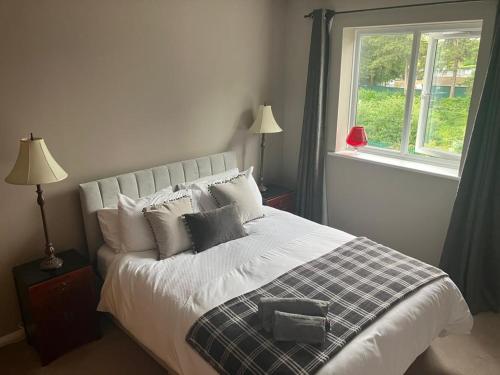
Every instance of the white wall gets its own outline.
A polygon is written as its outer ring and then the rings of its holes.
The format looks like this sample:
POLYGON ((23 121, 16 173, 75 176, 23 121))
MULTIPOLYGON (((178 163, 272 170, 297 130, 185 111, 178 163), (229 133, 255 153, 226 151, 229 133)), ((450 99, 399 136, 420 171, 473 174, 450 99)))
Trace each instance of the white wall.
POLYGON ((329 157, 327 165, 328 206, 330 223, 335 227, 360 236, 365 236, 432 264, 438 263, 457 188, 457 181, 429 175, 338 157, 329 157))
MULTIPOLYGON (((20 319, 11 270, 13 266, 42 256, 44 245, 42 226, 34 187, 13 186, 2 182, 16 159, 19 138, 27 136, 30 131, 44 138, 53 155, 69 174, 68 180, 44 187, 49 228, 56 249, 86 248, 77 187, 79 183, 146 167, 232 149, 236 151, 242 167, 258 163, 259 138, 247 132, 257 106, 265 102, 272 104, 277 121, 282 122, 281 86, 284 1, 252 0, 150 0, 92 0, 78 1, 56 0, 2 0, 0 7, 0 336, 15 330, 20 319)), ((271 136, 266 167, 270 179, 279 180, 281 163, 281 133, 271 136)))
MULTIPOLYGON (((327 160, 327 194, 330 225, 360 236, 366 236, 400 250, 405 253, 431 263, 438 264, 458 183, 446 178, 427 175, 386 166, 370 164, 362 161, 329 156, 327 160)), ((283 143, 285 180, 293 187, 296 179, 306 81, 311 21, 302 17, 316 7, 327 7, 338 11, 343 10, 395 5, 387 0, 350 2, 328 0, 311 2, 299 0, 291 0, 288 4, 285 27, 286 36, 285 59, 287 63, 285 70, 284 138, 283 143)), ((483 45, 480 52, 480 60, 486 63, 490 44, 496 8, 496 0, 476 3, 444 4, 409 9, 388 10, 335 16, 333 25, 327 122, 329 151, 335 151, 338 104, 345 96, 345 92, 339 95, 342 39, 342 31, 344 27, 425 22, 433 22, 470 19, 483 19, 483 45)), ((478 66, 478 76, 486 70, 486 66, 478 66)), ((404 3, 417 3, 417 1, 407 1, 404 3)))

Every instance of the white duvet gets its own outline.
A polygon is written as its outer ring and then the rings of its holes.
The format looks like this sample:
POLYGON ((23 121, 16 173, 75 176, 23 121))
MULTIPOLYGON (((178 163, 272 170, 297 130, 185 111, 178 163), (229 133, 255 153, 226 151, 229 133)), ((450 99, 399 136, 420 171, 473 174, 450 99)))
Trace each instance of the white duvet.
MULTIPOLYGON (((285 212, 265 207, 265 217, 245 225, 249 236, 220 245, 198 254, 185 253, 157 262, 155 252, 147 252, 119 255, 108 269, 101 295, 99 310, 111 313, 138 340, 171 368, 181 374, 211 374, 215 372, 184 340, 190 327, 199 317, 212 308, 234 297, 260 287, 293 268, 333 250, 354 237, 344 232, 316 224, 285 212)), ((365 374, 382 375, 403 374, 416 357, 424 351, 436 336, 454 333, 468 333, 472 326, 472 318, 466 304, 457 288, 450 279, 444 278, 427 285, 397 305, 361 333, 325 365, 317 374, 361 375, 365 374)))

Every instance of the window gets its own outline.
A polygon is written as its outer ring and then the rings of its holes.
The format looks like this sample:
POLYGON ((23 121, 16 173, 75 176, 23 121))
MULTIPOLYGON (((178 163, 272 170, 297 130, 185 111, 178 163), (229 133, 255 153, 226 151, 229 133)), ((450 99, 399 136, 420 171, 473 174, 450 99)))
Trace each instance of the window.
POLYGON ((463 149, 480 40, 481 22, 462 22, 460 23, 437 24, 357 29, 355 41, 350 126, 364 125, 368 136, 368 145, 362 151, 421 162, 458 168, 463 149))

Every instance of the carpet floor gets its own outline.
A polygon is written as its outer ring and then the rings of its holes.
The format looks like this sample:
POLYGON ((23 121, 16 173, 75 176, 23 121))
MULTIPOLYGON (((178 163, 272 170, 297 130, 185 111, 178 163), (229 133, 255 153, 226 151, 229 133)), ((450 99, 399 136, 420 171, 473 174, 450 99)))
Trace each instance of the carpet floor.
MULTIPOLYGON (((99 340, 74 350, 61 357, 45 367, 41 367, 36 352, 24 341, 4 347, 0 349, 0 374, 17 375, 23 374, 44 375, 88 374, 99 375, 119 374, 123 375, 134 374, 165 374, 163 368, 159 365, 124 333, 106 318, 103 322, 103 337, 99 340)), ((405 375, 500 375, 500 314, 484 313, 476 316, 473 330, 471 335, 450 336, 436 339, 428 350, 418 357, 408 370, 405 375)))

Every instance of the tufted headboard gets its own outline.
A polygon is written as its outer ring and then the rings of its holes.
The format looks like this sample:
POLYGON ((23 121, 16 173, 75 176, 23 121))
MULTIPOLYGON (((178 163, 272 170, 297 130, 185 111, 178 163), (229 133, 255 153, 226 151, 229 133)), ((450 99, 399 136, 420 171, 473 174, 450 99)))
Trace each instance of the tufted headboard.
POLYGON ((195 159, 176 162, 160 166, 119 175, 81 184, 79 186, 81 204, 89 257, 92 263, 95 259, 96 253, 100 246, 104 243, 97 218, 97 210, 107 207, 117 207, 118 192, 134 198, 138 198, 149 195, 161 189, 171 186, 175 187, 179 183, 192 181, 202 177, 220 173, 230 169, 237 168, 237 160, 234 152, 225 152, 195 159))

